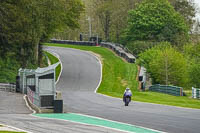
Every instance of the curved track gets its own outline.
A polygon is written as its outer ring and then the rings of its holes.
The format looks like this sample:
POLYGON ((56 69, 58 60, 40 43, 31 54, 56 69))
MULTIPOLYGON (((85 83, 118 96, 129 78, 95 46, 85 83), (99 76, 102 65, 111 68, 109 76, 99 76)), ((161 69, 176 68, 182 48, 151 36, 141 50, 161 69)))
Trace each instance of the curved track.
POLYGON ((196 109, 190 109, 168 106, 153 104, 138 102, 131 102, 129 107, 125 107, 123 103, 120 99, 113 98, 94 93, 95 90, 100 80, 101 72, 99 61, 93 56, 87 52, 82 51, 73 49, 65 48, 52 47, 48 47, 47 50, 53 52, 57 53, 59 55, 63 65, 63 70, 60 81, 58 82, 57 87, 58 90, 62 91, 62 95, 64 102, 64 108, 65 112, 73 112, 96 116, 116 121, 123 122, 136 125, 158 130, 167 132, 176 133, 200 133, 200 110, 196 109))

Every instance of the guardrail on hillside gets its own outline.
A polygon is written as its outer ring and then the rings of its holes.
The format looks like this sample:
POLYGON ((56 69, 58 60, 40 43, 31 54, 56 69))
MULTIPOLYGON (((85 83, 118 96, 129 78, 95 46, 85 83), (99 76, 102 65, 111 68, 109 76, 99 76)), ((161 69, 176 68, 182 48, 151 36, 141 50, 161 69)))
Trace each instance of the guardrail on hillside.
POLYGON ((14 92, 16 92, 16 85, 15 84, 7 83, 0 83, 0 91, 14 92))
POLYGON ((192 87, 192 98, 195 98, 200 99, 200 89, 199 89, 192 87))
MULTIPOLYGON (((103 47, 104 47, 108 48, 112 50, 119 56, 123 58, 128 62, 130 63, 134 63, 136 62, 136 58, 129 52, 129 50, 122 45, 121 44, 117 44, 108 42, 102 42, 99 44, 103 47)), ((74 45, 92 46, 96 46, 96 42, 88 41, 79 41, 67 40, 63 40, 51 39, 51 43, 69 44, 74 45)))
POLYGON ((183 96, 183 89, 180 87, 174 86, 164 85, 156 84, 158 85, 153 85, 149 87, 150 92, 151 91, 163 93, 176 96, 183 96))

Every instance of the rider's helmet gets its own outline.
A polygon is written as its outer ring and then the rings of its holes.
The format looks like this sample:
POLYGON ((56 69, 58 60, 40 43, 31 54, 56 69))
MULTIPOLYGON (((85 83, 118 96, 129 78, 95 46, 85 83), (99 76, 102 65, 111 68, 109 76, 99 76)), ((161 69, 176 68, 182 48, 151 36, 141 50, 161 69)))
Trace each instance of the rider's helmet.
POLYGON ((130 88, 126 88, 126 91, 130 90, 130 88))

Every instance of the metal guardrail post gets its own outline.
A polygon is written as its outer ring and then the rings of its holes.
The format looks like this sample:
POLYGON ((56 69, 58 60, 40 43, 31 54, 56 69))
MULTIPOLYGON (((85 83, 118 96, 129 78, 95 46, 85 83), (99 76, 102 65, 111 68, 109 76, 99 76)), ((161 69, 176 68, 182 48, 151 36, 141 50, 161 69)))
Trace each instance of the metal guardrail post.
POLYGON ((192 87, 192 98, 194 98, 197 99, 195 98, 200 99, 200 89, 199 89, 192 87))

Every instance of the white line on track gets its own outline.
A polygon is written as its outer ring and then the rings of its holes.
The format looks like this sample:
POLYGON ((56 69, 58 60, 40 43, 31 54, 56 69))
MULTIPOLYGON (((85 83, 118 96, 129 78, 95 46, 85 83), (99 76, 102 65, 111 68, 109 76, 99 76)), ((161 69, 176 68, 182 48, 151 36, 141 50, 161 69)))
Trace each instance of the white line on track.
POLYGON ((18 132, 18 131, 22 132, 31 133, 33 132, 28 131, 18 128, 14 127, 9 125, 1 124, 3 126, 14 130, 18 132))

